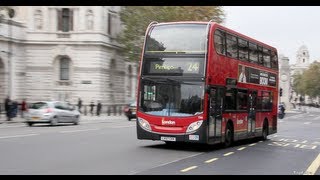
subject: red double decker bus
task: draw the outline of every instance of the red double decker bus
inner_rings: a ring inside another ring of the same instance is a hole
[[[269,135],[277,132],[278,77],[278,67],[277,50],[273,47],[220,25],[214,22],[193,22],[151,23],[147,29],[141,60],[137,100],[137,139],[158,140],[168,142],[189,142],[210,144],[223,143],[228,147],[234,141],[256,137],[264,139]]]

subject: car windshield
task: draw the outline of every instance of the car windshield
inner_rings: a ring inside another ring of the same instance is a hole
[[[165,78],[157,79],[149,79],[145,78],[142,82],[141,93],[140,110],[148,114],[160,116],[177,116],[181,117],[192,116],[202,113],[203,109],[204,91],[204,82],[200,81],[196,81],[176,79]]]
[[[47,107],[47,103],[43,102],[39,102],[31,104],[31,107],[29,108],[34,109],[42,109]]]

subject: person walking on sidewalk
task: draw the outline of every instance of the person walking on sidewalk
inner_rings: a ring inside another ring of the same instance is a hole
[[[93,109],[95,105],[94,105],[93,101],[91,101],[90,108],[90,112],[93,117]]]
[[[101,112],[102,105],[100,101],[98,101],[97,108],[97,116],[100,116],[100,112]]]
[[[27,106],[26,99],[23,99],[22,103],[21,104],[21,117],[24,118],[24,116],[27,110]]]
[[[79,97],[78,104],[78,109],[81,114],[82,112],[81,113],[82,102],[81,97],[80,99]]]
[[[5,108],[7,119],[7,121],[11,121],[11,114],[12,106],[12,102],[9,97],[8,95],[7,98],[5,100]]]

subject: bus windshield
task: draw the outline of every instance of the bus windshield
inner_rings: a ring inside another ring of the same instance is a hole
[[[178,54],[181,53],[202,54],[205,52],[206,34],[206,25],[202,24],[176,24],[172,25],[158,26],[152,28],[150,32],[147,36],[146,45],[146,49],[145,54],[159,53],[174,53]]]
[[[194,81],[185,81],[174,79],[169,78],[155,79],[144,78],[142,81],[141,88],[142,93],[140,105],[141,109],[140,110],[148,114],[159,116],[176,116],[181,117],[192,116],[203,113],[204,91],[204,82]]]

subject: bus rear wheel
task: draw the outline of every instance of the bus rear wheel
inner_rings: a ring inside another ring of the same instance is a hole
[[[233,136],[232,128],[230,123],[228,123],[226,128],[225,135],[225,140],[224,144],[226,148],[227,147],[231,146],[233,139],[232,134]]]

